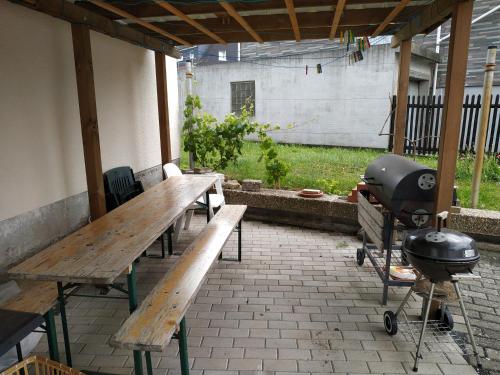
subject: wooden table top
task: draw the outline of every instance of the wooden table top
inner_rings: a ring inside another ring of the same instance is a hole
[[[124,271],[159,237],[204,193],[216,182],[216,176],[195,176],[183,175],[169,178],[105,215],[31,257],[8,271],[10,278],[97,284],[110,284]]]

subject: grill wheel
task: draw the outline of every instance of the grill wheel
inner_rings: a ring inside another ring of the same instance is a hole
[[[397,317],[392,311],[386,311],[383,316],[384,320],[384,326],[387,333],[392,336],[396,334],[398,330]]]

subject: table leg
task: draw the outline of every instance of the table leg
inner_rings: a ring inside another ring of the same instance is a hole
[[[152,366],[151,353],[148,351],[145,352],[146,363],[147,371],[147,375],[153,375],[153,370]]]
[[[238,262],[241,262],[242,256],[242,220],[240,220],[238,226]]]
[[[180,323],[180,326],[178,336],[178,341],[180,358],[181,372],[182,375],[189,375],[189,358],[188,353],[187,340],[186,327],[185,318],[183,318]]]
[[[62,325],[64,339],[64,343],[66,355],[66,361],[68,366],[72,368],[72,363],[71,352],[67,322],[66,312],[65,308],[66,300],[65,302],[64,290],[62,282],[57,282],[59,307]]]
[[[207,210],[207,223],[209,222],[211,218],[210,217],[210,201],[209,192],[207,191],[205,195],[206,195],[206,200],[205,198]]]
[[[54,317],[54,312],[51,308],[44,316],[46,324],[46,332],[48,343],[49,351],[49,355],[50,359],[59,362],[59,354],[58,349],[56,329]]]
[[[129,312],[132,313],[137,307],[137,299],[136,282],[135,265],[132,263],[129,268],[127,275],[128,292],[129,302]],[[135,375],[142,375],[143,373],[142,360],[142,356],[141,351],[135,351],[134,349],[133,353],[134,363],[134,367]]]
[[[167,231],[168,255],[172,255],[173,253],[173,246],[172,235],[172,231],[173,227],[171,226],[170,226]],[[163,259],[165,257],[163,253],[162,255]]]

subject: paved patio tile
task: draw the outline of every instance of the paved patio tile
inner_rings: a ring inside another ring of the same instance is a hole
[[[378,277],[371,266],[358,267],[354,261],[358,240],[350,236],[258,222],[245,222],[243,237],[243,259],[242,263],[222,261],[214,265],[186,316],[191,375],[260,375],[321,374],[329,372],[352,374],[411,373],[416,346],[399,335],[390,338],[383,329],[382,315],[385,310],[396,308],[406,292],[405,288],[390,288],[388,308],[380,305],[382,289]],[[108,347],[108,341],[128,315],[127,301],[71,298],[67,306],[75,367],[129,375],[133,372],[132,352]],[[481,344],[487,346],[493,363],[500,359],[500,295],[499,266],[481,266],[482,282],[464,285],[463,290]],[[473,370],[459,353],[426,353],[421,361],[419,374],[473,374]],[[166,259],[142,258],[137,267],[139,299],[143,298],[180,256],[175,255]],[[180,371],[177,341],[173,340],[162,353],[153,353],[154,375],[178,375]],[[175,254],[180,254],[204,225],[204,217],[195,215],[189,230],[181,233],[179,242],[174,245]],[[224,251],[225,256],[234,256],[236,252],[236,234],[229,239]],[[408,303],[418,314],[421,301],[414,299]],[[46,341],[42,340],[36,352],[47,352]],[[160,253],[157,241],[148,252]],[[60,352],[63,347],[60,325],[58,320]],[[463,326],[457,318],[457,327]]]

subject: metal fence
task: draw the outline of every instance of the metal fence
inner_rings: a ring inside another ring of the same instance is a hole
[[[407,110],[407,121],[405,133],[405,153],[412,154],[436,154],[439,149],[439,134],[442,120],[443,104],[441,96],[409,96]],[[479,123],[482,102],[481,95],[466,95],[463,106],[459,144],[459,151],[463,153],[468,152],[474,152]],[[485,152],[490,153],[500,153],[500,95],[491,98],[491,106],[488,124]],[[396,96],[393,96],[391,104],[391,113],[390,134],[394,133],[395,112],[396,104]],[[393,142],[393,136],[389,136],[389,150],[392,150]]]

